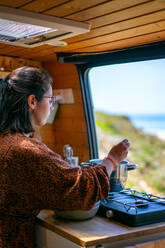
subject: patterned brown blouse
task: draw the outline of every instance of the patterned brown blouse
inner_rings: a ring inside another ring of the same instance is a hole
[[[98,165],[89,169],[83,169],[76,167],[72,167],[61,158],[61,156],[53,152],[45,145],[36,139],[34,138],[29,138],[19,133],[0,135],[0,248],[30,248],[35,247],[34,230],[35,216],[43,209],[65,209],[69,210],[82,209],[82,210],[89,209],[94,205],[97,200],[106,198],[109,190],[109,179],[107,174],[106,167]]]

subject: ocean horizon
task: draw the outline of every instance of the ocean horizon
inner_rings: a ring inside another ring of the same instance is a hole
[[[137,128],[143,130],[143,132],[147,133],[148,134],[158,135],[165,133],[165,114],[129,114],[126,116],[128,116],[132,124]]]
[[[155,135],[164,140],[165,140],[165,113],[152,113],[154,114],[148,113],[149,114],[139,113],[133,114],[127,113],[123,113],[109,112],[102,109],[95,109],[95,111],[101,112],[106,114],[109,115],[124,116],[128,117],[134,127],[138,129],[141,129],[144,133],[152,135]]]

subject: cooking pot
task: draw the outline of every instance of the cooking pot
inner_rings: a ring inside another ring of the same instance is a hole
[[[133,170],[139,167],[135,164],[129,164],[129,161],[124,160],[117,164],[117,168],[116,170],[112,172],[110,179],[110,191],[112,192],[116,192],[121,191],[124,187],[126,183],[128,174],[128,171]],[[97,164],[101,164],[102,163],[102,159],[93,159],[89,160],[89,163],[81,163],[82,166],[88,166],[86,167]]]
[[[117,166],[117,167],[116,171],[113,171],[110,178],[110,191],[112,192],[116,192],[120,191],[125,187],[128,175],[128,171],[133,170],[139,167],[138,166],[137,164],[129,164],[129,161],[124,160],[120,162]]]

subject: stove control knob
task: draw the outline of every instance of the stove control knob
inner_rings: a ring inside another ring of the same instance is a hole
[[[114,216],[114,212],[112,210],[108,210],[107,212],[106,210],[106,217],[108,218],[112,218]]]

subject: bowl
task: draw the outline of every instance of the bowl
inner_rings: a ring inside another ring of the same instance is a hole
[[[100,205],[100,201],[97,201],[94,206],[94,207],[89,210],[55,210],[55,213],[57,217],[70,220],[84,220],[89,219],[95,216],[98,210]]]

